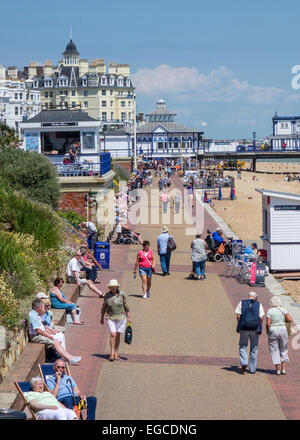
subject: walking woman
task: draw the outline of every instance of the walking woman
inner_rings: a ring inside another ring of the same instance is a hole
[[[150,248],[150,242],[145,240],[142,246],[143,246],[142,250],[137,253],[137,257],[133,271],[134,275],[139,267],[139,273],[142,280],[142,284],[143,298],[146,299],[150,297],[151,281],[152,274],[155,270],[155,260],[153,251]]]
[[[288,334],[287,329],[285,323],[288,322],[293,322],[293,321],[287,310],[281,307],[281,301],[279,297],[273,296],[270,301],[271,307],[268,311],[266,315],[266,330],[268,334],[268,341],[270,354],[273,365],[275,365],[277,375],[286,374],[286,362],[289,362],[288,351]]]
[[[193,262],[193,266],[198,280],[202,280],[206,278],[205,273],[205,264],[207,257],[207,256],[206,252],[208,248],[207,243],[203,240],[201,238],[201,234],[196,234],[196,239],[192,241],[191,246],[192,252],[191,257]]]
[[[104,320],[105,314],[110,334],[110,351],[111,351],[109,359],[110,361],[119,360],[119,353],[120,339],[121,333],[124,333],[125,331],[127,320],[131,321],[129,314],[129,309],[126,298],[124,292],[119,290],[120,285],[117,280],[113,279],[109,282],[108,286],[110,290],[104,297],[104,300],[101,312],[101,324],[104,324]]]

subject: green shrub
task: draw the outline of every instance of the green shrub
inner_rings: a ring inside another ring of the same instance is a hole
[[[26,151],[20,149],[4,148],[0,152],[0,177],[5,185],[12,190],[22,191],[29,198],[35,201],[44,203],[49,205],[56,210],[60,196],[60,190],[57,172],[55,168],[46,157],[39,153]]]
[[[117,164],[115,164],[114,167],[113,167],[116,174],[116,177],[115,177],[118,181],[123,180],[128,181],[130,172],[121,166]]]
[[[77,226],[82,222],[86,221],[86,218],[80,215],[76,212],[72,210],[69,210],[65,211],[59,211],[59,213],[58,214],[66,220]]]

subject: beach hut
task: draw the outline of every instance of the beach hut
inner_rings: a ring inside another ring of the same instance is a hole
[[[268,252],[267,258],[270,269],[276,271],[300,271],[300,195],[285,193],[257,188],[256,191],[262,194],[262,210],[263,246]]]

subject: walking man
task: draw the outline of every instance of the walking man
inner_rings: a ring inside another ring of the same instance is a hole
[[[160,261],[163,273],[163,276],[170,275],[169,268],[170,268],[170,264],[171,252],[168,247],[169,236],[170,237],[174,238],[168,233],[168,227],[163,225],[162,229],[162,233],[158,236],[157,241],[157,250],[160,257]]]
[[[249,367],[250,373],[255,374],[257,367],[258,348],[259,336],[262,331],[262,323],[265,313],[262,304],[257,299],[257,292],[251,291],[248,295],[248,299],[240,301],[235,311],[237,318],[237,331],[240,335],[239,344],[240,360],[241,368],[240,372],[243,374],[248,366],[248,342],[250,338],[250,352]]]

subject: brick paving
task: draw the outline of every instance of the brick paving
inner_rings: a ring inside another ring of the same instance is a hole
[[[96,394],[102,401],[102,406],[105,406],[105,400],[113,391],[110,384],[108,390],[103,375],[107,370],[108,348],[107,342],[108,334],[106,326],[101,326],[99,321],[102,300],[97,298],[85,288],[78,302],[82,310],[82,318],[85,322],[84,326],[66,325],[67,350],[76,355],[82,355],[83,359],[80,366],[71,367],[72,373],[79,386],[85,394],[90,395]],[[300,394],[298,390],[300,379],[297,367],[300,360],[300,352],[289,347],[290,362],[287,367],[287,376],[276,376],[269,356],[266,332],[263,330],[259,345],[258,371],[256,376],[248,374],[235,376],[237,381],[241,377],[245,386],[245,390],[250,389],[253,393],[252,399],[262,395],[254,388],[255,379],[260,380],[259,375],[264,374],[263,385],[258,385],[265,387],[265,392],[270,394],[272,389],[277,400],[274,404],[279,404],[286,418],[290,420],[300,419]],[[119,363],[114,362],[112,368],[117,368],[121,370],[123,365],[130,364],[133,373],[136,365],[145,364],[169,365],[178,366],[182,365],[202,368],[206,365],[220,367],[234,373],[238,371],[239,362],[238,353],[238,335],[234,341],[236,348],[236,357],[191,355],[167,355],[152,352],[142,353],[134,353],[134,342],[130,349],[121,345],[121,359]],[[101,284],[97,286],[105,291],[107,282],[112,278],[117,278],[121,283],[125,279],[129,290],[128,273],[132,271],[133,264],[128,263],[127,257],[137,251],[139,247],[116,245],[111,245],[111,269],[100,273]],[[222,273],[224,269],[223,263],[207,264],[207,275],[216,277],[232,306],[232,330],[236,325],[234,310],[240,300],[247,297],[249,286],[239,284],[235,279],[222,277]],[[266,288],[255,287],[266,313],[269,307],[269,300],[272,296]],[[140,295],[130,295],[130,307],[139,304],[139,311],[147,320],[147,311],[143,301],[138,303]],[[192,265],[176,264],[171,263],[171,272],[188,274]],[[207,228],[214,231],[217,225],[206,211],[204,234]],[[143,225],[141,229],[153,234],[158,235],[161,225]],[[263,418],[272,419],[272,406],[264,411]],[[186,289],[193,284],[186,284],[185,277],[182,277],[180,288]],[[171,225],[175,235],[180,233],[183,227]],[[181,188],[181,179],[174,177],[173,182],[176,187]],[[159,285],[166,280],[157,275],[155,279]],[[104,417],[105,410],[98,410],[98,418]],[[184,255],[187,251],[178,250],[178,254]],[[207,284],[201,282],[201,289],[205,289]],[[190,243],[193,237],[188,237],[184,240]],[[222,405],[216,400],[216,409],[220,404],[220,412]],[[217,324],[211,318],[212,328]],[[254,414],[253,418],[260,418],[260,414]],[[151,378],[146,378],[151,388]],[[152,241],[152,248],[156,249],[156,245]],[[211,331],[206,338],[213,337]],[[188,281],[197,285],[197,281]],[[228,400],[231,396],[223,396]],[[181,312],[174,309],[174,313]],[[155,317],[148,317],[155,321]],[[131,400],[136,397],[131,395]],[[156,267],[159,268],[159,260]],[[197,323],[200,329],[201,325]]]

